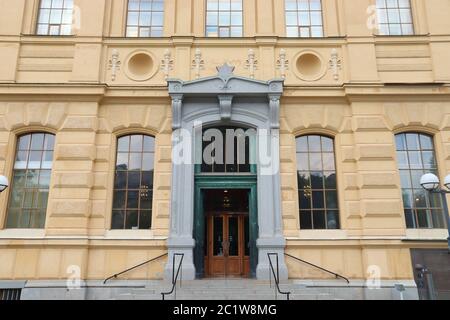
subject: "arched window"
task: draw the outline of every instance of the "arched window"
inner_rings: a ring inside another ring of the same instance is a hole
[[[127,22],[126,37],[159,37],[163,36],[164,12],[164,0],[128,0],[128,7]]]
[[[420,184],[420,180],[423,174],[428,173],[433,173],[438,175],[438,171],[433,141],[432,137],[428,135],[419,133],[402,133],[396,135],[397,160],[400,173],[404,210],[407,228],[445,228],[446,224],[443,209],[443,205],[439,194],[430,194],[423,189]]]
[[[36,32],[39,35],[49,35],[53,36],[64,35],[71,35],[72,31],[73,15],[73,11],[74,5],[73,0],[41,0],[40,3]]]
[[[309,135],[296,138],[299,201],[300,209],[300,225],[301,229],[340,229],[338,198],[334,147],[334,140],[325,136],[313,135]]]
[[[285,0],[286,12],[286,35],[289,37],[323,37],[323,29],[322,6],[321,0]]]
[[[144,135],[129,135],[118,138],[118,141],[114,188],[112,220],[112,229],[151,229],[153,194],[154,161],[155,147],[155,138]]]
[[[53,161],[54,142],[55,140],[54,135],[46,133],[32,133],[18,137],[11,189],[7,213],[6,228],[33,228],[37,229],[44,228],[46,215],[49,191],[51,172]]]

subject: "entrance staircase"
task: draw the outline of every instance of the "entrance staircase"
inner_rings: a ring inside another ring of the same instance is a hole
[[[274,283],[272,281],[272,288],[269,281],[265,281],[245,279],[205,279],[207,280],[184,281],[178,284],[175,292],[171,295],[166,296],[166,300],[220,300],[224,301],[235,300],[264,300],[268,301],[281,300],[287,300],[287,296],[278,293]],[[150,281],[145,288],[133,289],[126,293],[122,293],[113,298],[119,300],[162,300],[161,292],[166,292],[172,288],[170,283],[162,281]],[[332,294],[323,290],[310,288],[306,290],[304,285],[297,284],[293,281],[281,281],[280,286],[281,291],[291,291],[290,300],[328,300],[334,298]]]

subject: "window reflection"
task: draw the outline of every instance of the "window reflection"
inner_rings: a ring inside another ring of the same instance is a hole
[[[54,148],[55,139],[52,134],[40,133],[34,133],[19,137],[17,142],[16,159],[14,166],[12,186],[7,213],[6,228],[44,228],[47,208]]]
[[[114,187],[112,229],[150,229],[151,223],[153,196],[154,157],[155,147],[154,138],[149,136],[141,135],[131,135],[122,137],[118,139],[118,144]]]
[[[323,37],[322,5],[320,0],[285,0],[286,10],[286,31],[287,37]]]
[[[412,17],[411,10],[411,5],[410,0],[377,0],[376,4],[377,6],[377,17],[379,25],[379,35],[410,35],[414,34],[414,30]]]
[[[207,0],[206,36],[211,37],[242,37],[243,33],[243,15],[242,0]]]
[[[72,33],[73,15],[73,0],[41,0],[40,4],[38,20],[36,32],[39,35],[50,35],[54,36],[61,35],[69,35]]]
[[[432,137],[425,134],[413,133],[402,133],[395,136],[397,153],[397,160],[399,169],[402,191],[402,195],[407,228],[445,228],[446,224],[442,208],[443,208],[440,195],[427,193],[421,186],[420,181],[421,177],[426,173],[433,173],[437,175],[437,166]]]
[[[129,0],[128,5],[128,13],[126,33],[127,37],[159,37],[163,36],[164,10],[164,0]]]

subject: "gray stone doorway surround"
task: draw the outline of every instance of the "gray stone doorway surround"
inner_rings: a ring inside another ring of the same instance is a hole
[[[258,279],[269,279],[270,269],[267,253],[278,253],[280,264],[280,279],[288,279],[288,273],[284,257],[286,241],[283,235],[283,229],[281,209],[281,192],[279,166],[279,121],[280,99],[283,92],[283,80],[260,81],[234,75],[234,67],[225,64],[217,68],[218,75],[187,82],[176,79],[168,79],[169,93],[172,100],[173,124],[173,160],[170,231],[168,242],[169,259],[165,271],[166,279],[170,280],[172,276],[172,258],[175,253],[184,253],[183,280],[194,280],[196,275],[193,254],[195,243],[193,236],[194,220],[195,160],[194,144],[196,129],[200,122],[204,127],[214,125],[236,125],[257,129],[258,136],[266,136],[263,140],[257,139],[257,156],[264,149],[267,154],[257,157],[257,176],[259,236],[257,240],[258,262],[256,273]],[[261,148],[261,141],[264,141],[266,148]]]

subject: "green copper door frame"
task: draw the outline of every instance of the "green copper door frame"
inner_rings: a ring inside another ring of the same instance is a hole
[[[258,228],[257,195],[257,175],[249,174],[247,175],[196,175],[195,180],[194,226],[193,235],[195,241],[194,258],[194,262],[196,270],[196,278],[203,278],[205,272],[204,259],[205,237],[204,231],[205,229],[205,216],[203,208],[203,191],[210,189],[249,189],[249,214],[250,228],[249,232],[250,246],[250,261],[251,277],[255,279],[258,260],[258,251],[256,245],[259,233]]]

